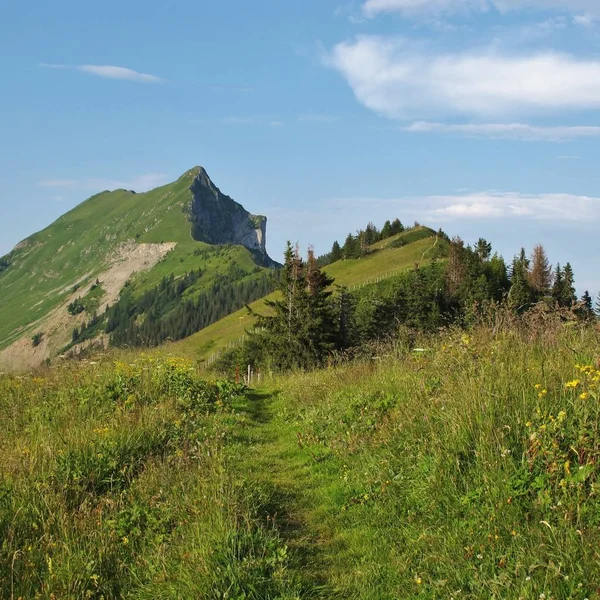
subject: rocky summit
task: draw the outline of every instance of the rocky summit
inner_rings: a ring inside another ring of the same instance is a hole
[[[190,187],[192,195],[190,218],[192,222],[192,235],[197,241],[201,241],[211,244],[228,244],[241,245],[261,255],[267,264],[271,262],[266,251],[266,233],[267,217],[251,214],[241,205],[228,196],[223,194],[212,181],[204,168],[198,166],[193,170],[196,174]]]

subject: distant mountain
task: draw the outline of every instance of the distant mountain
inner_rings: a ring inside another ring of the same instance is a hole
[[[207,311],[215,286],[234,285],[238,303],[247,301],[264,283],[268,268],[276,265],[266,252],[266,217],[253,215],[215,186],[203,167],[193,167],[172,183],[145,193],[124,190],[106,191],[91,197],[46,228],[23,241],[10,253],[0,259],[0,367],[34,366],[51,357],[73,339],[72,332],[90,321],[94,315],[101,315],[118,301],[126,286],[130,304],[161,285],[168,277],[173,281],[185,280],[185,290],[179,284],[173,287],[188,303],[202,296]],[[203,316],[197,323],[219,318],[225,308],[211,307],[212,314]]]

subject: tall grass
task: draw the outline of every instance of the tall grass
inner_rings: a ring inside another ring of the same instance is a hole
[[[379,349],[378,355],[311,373],[296,373],[263,382],[264,389],[251,392],[227,381],[209,382],[186,360],[140,356],[127,362],[71,363],[31,376],[0,376],[0,598],[62,599],[96,598],[286,600],[305,598],[384,600],[395,598],[513,599],[600,599],[600,331],[536,311],[522,320],[500,314],[467,332],[452,330],[414,341],[410,335]]]
[[[412,352],[404,348],[384,348],[379,359],[308,375],[295,375],[278,382],[282,389],[281,414],[296,424],[299,447],[312,465],[313,477],[324,482],[309,519],[332,532],[328,576],[330,587],[343,597],[367,599],[402,598],[600,598],[600,439],[598,435],[600,404],[600,333],[538,313],[522,324],[480,326],[467,334],[458,330],[423,342],[424,351]]]

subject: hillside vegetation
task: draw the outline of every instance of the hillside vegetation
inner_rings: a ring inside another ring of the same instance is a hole
[[[335,284],[353,289],[359,286],[375,283],[379,280],[403,273],[419,264],[424,266],[430,263],[437,245],[443,246],[445,241],[437,238],[434,231],[426,227],[419,226],[372,245],[368,254],[361,258],[353,259],[341,259],[327,266],[323,270],[327,275],[335,279]],[[255,326],[256,318],[244,308],[233,313],[184,340],[165,347],[167,351],[197,359],[204,360],[225,350],[229,345],[238,343],[245,336],[246,332]],[[251,310],[256,313],[266,313],[265,300],[272,300],[279,297],[278,293],[273,293],[265,298],[249,304]]]
[[[125,282],[132,280],[135,298],[159,285],[165,277],[179,277],[199,269],[202,275],[187,292],[187,298],[196,298],[203,292],[210,290],[216,281],[230,279],[233,270],[238,281],[244,277],[255,278],[258,272],[266,272],[265,261],[254,252],[241,245],[210,245],[193,239],[190,213],[193,197],[190,187],[204,171],[194,167],[175,182],[145,193],[122,190],[102,193],[92,197],[64,215],[46,229],[26,239],[0,263],[0,288],[2,292],[0,307],[0,350],[17,341],[43,331],[47,342],[55,336],[54,347],[45,354],[49,357],[71,339],[71,330],[83,324],[83,318],[63,319],[67,305],[85,297],[98,277],[105,286],[107,293],[104,303],[115,303]]]
[[[70,363],[31,377],[0,376],[0,416],[5,430],[0,445],[0,596],[8,598],[242,598],[251,599],[348,598],[382,600],[392,598],[483,598],[568,599],[600,598],[600,517],[598,495],[600,488],[600,365],[598,328],[538,309],[521,318],[505,310],[468,331],[452,329],[434,337],[402,338],[379,349],[374,359],[358,360],[332,369],[265,378],[259,388],[249,390],[230,382],[210,383],[186,360],[139,355],[135,362]]]

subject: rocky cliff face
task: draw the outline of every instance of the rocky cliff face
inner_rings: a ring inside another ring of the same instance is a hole
[[[243,245],[263,257],[266,264],[271,262],[266,251],[266,233],[267,217],[252,215],[230,197],[223,194],[213,183],[203,167],[197,167],[190,189],[193,197],[191,205],[190,218],[192,225],[192,235],[194,239],[212,244],[228,244]]]

